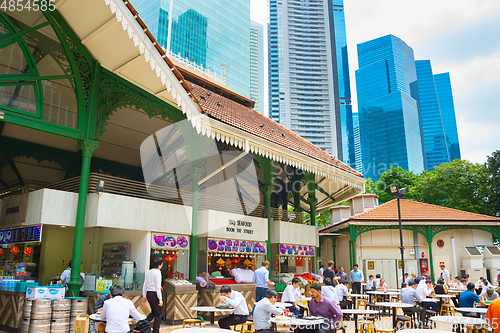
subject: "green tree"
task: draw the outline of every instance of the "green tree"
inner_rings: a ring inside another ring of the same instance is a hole
[[[384,172],[380,177],[373,185],[372,189],[373,193],[379,196],[378,200],[382,203],[392,200],[393,198],[390,194],[389,186],[394,184],[399,186],[400,189],[406,187],[406,193],[405,198],[410,199],[414,199],[413,192],[413,188],[419,176],[410,171],[407,171],[400,167],[392,167]]]
[[[422,173],[418,178],[412,190],[412,195],[415,200],[422,202],[476,213],[485,214],[491,214],[488,189],[489,179],[484,165],[474,163],[464,160],[457,159],[451,162],[443,164],[435,167],[435,170]]]
[[[490,201],[491,205],[491,215],[495,216],[500,217],[500,150],[496,150],[498,151],[493,152],[491,156],[487,156],[487,161],[485,165],[485,170],[489,180]]]

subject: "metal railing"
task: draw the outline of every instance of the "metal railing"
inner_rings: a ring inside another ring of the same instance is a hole
[[[99,180],[103,180],[105,183],[103,191],[105,193],[120,195],[181,205],[191,206],[191,196],[189,192],[152,184],[147,189],[145,183],[141,182],[117,177],[96,173],[89,173],[89,180],[88,193],[96,193],[96,187]],[[241,213],[242,206],[240,201],[199,193],[198,200],[198,210],[211,210],[222,211],[232,213]],[[295,223],[303,223],[302,213],[298,213],[291,211],[275,208],[271,208],[271,218],[275,221],[283,221]],[[46,188],[70,192],[78,193],[80,181],[80,177],[75,177],[63,181],[46,186]],[[256,209],[245,215],[249,216],[265,218],[265,205],[257,205]]]

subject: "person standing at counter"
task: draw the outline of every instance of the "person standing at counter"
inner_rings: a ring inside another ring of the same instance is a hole
[[[260,301],[264,296],[267,290],[269,285],[271,285],[272,286],[276,284],[272,282],[269,280],[269,261],[265,260],[264,260],[261,267],[254,272],[253,280],[256,284],[256,302]]]
[[[353,264],[353,269],[350,274],[350,278],[352,285],[352,289],[354,294],[360,294],[361,292],[361,285],[364,281],[364,277],[363,272],[359,270],[359,268],[358,264]]]
[[[71,259],[68,263],[68,268],[65,269],[61,274],[59,282],[61,283],[61,285],[65,286],[66,290],[68,290],[67,284],[70,280],[71,272],[71,267],[72,263]]]
[[[162,276],[160,271],[163,266],[163,258],[158,257],[154,259],[152,264],[152,268],[146,273],[144,281],[143,290],[143,303],[148,302],[151,308],[151,312],[146,319],[149,323],[154,317],[153,333],[159,333],[161,321],[161,308],[163,304],[162,292],[161,285]]]
[[[230,326],[235,325],[241,324],[246,322],[249,314],[248,307],[246,301],[244,297],[241,293],[237,291],[233,291],[228,285],[223,285],[220,290],[220,304],[226,304],[234,308],[234,312],[230,315],[219,320],[218,322],[220,329],[226,329],[230,330]]]
[[[268,289],[266,292],[265,296],[261,301],[257,302],[255,306],[253,319],[255,332],[258,333],[271,333],[271,325],[270,320],[271,314],[279,315],[283,313],[283,309],[275,306],[278,296],[277,291]]]
[[[292,284],[287,286],[284,291],[282,296],[281,301],[287,303],[292,303],[292,306],[288,307],[289,311],[292,311],[295,315],[304,314],[304,308],[297,303],[300,301],[301,295],[301,291],[299,288],[300,283],[300,279],[295,276],[292,280]]]

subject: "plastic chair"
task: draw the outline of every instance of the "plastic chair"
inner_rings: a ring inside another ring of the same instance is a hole
[[[361,305],[364,309],[367,309],[367,304],[368,304],[367,300],[363,299],[358,299],[356,302],[356,309],[360,309]]]
[[[375,333],[374,324],[374,322],[372,321],[363,321],[359,323],[359,328],[358,332],[361,333]]]
[[[453,305],[449,304],[442,304],[441,307],[440,315],[450,315],[454,316],[455,314],[455,308]]]
[[[235,325],[233,330],[242,333],[252,333],[254,332],[253,323],[252,321],[247,321],[246,323]]]
[[[184,319],[183,322],[182,328],[186,328],[186,326],[193,326],[200,325],[198,326],[203,327],[202,322],[200,319]]]

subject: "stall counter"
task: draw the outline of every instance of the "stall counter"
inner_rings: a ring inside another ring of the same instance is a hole
[[[151,309],[148,302],[144,303],[142,301],[142,291],[136,291],[126,290],[125,293],[124,298],[129,299],[134,303],[134,305],[138,311],[140,313],[147,316],[151,311]],[[80,297],[88,297],[88,313],[90,314],[94,313],[94,308],[96,303],[98,299],[103,293],[99,292],[88,291],[84,291],[80,293]]]
[[[197,285],[198,293],[198,306],[219,306],[220,289],[223,285],[213,285],[211,284],[204,288]],[[231,289],[238,291],[244,296],[248,307],[250,312],[251,312],[256,302],[255,294],[256,290],[256,284],[230,284]],[[227,315],[227,313],[217,312],[216,311],[215,316]]]
[[[0,290],[0,329],[8,331],[17,331],[21,327],[22,317],[23,305],[26,293],[13,292],[13,291]]]

